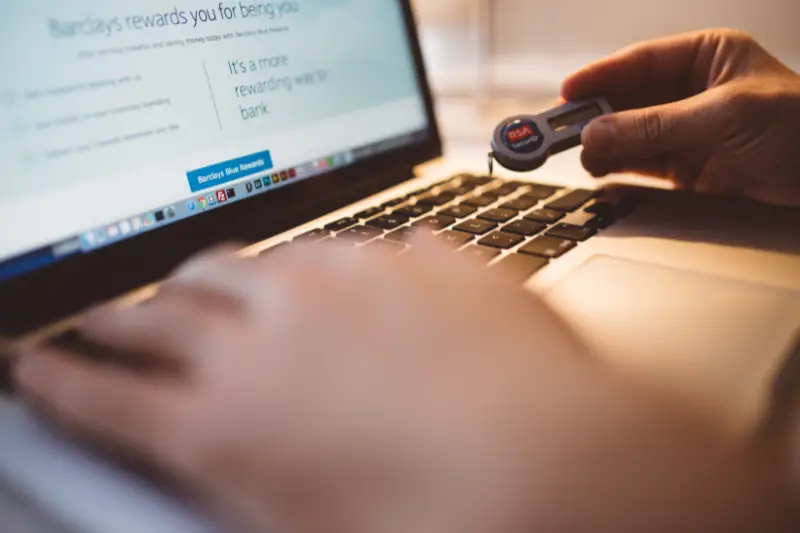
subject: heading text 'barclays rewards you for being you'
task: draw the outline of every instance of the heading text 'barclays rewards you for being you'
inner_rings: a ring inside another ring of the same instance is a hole
[[[219,2],[215,5],[186,10],[175,9],[171,11],[146,14],[132,14],[107,18],[90,16],[70,20],[50,17],[47,22],[51,36],[57,39],[66,38],[100,36],[111,36],[122,32],[173,27],[196,27],[208,23],[255,18],[279,19],[299,13],[301,1],[295,0],[251,3],[240,0],[234,3]]]

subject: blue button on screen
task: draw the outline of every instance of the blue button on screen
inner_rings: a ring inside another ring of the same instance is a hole
[[[199,169],[188,172],[187,177],[192,192],[214,188],[226,183],[237,180],[272,169],[273,163],[270,151],[263,151],[227,161],[215,164]]]

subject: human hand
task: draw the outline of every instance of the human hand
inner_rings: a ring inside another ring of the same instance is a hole
[[[38,347],[23,355],[17,374],[26,398],[78,433],[163,466],[211,507],[243,529],[268,533],[528,533],[532,531],[652,532],[763,531],[782,518],[773,490],[749,468],[734,462],[738,454],[704,426],[643,393],[602,367],[543,303],[476,265],[461,262],[451,251],[423,239],[411,253],[389,258],[348,246],[290,247],[261,260],[243,260],[213,253],[193,260],[166,282],[156,298],[135,308],[99,311],[86,319],[85,334],[104,344],[161,358],[181,371],[142,377]]]
[[[737,194],[768,203],[791,206],[800,206],[800,76],[772,56],[747,35],[729,30],[714,30],[681,35],[636,45],[580,70],[564,82],[562,93],[565,100],[578,100],[594,96],[605,96],[619,113],[597,119],[583,131],[584,167],[598,178],[614,172],[633,172],[670,179],[679,187],[698,191]]]

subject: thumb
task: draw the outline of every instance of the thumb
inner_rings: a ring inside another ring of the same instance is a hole
[[[582,139],[586,154],[592,158],[622,162],[647,159],[689,147],[701,149],[711,145],[721,138],[727,117],[723,106],[719,106],[719,97],[709,91],[688,99],[658,106],[627,111],[601,117],[593,121],[584,129]]]

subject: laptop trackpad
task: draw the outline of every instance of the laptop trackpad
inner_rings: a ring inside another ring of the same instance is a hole
[[[765,415],[773,383],[793,346],[800,324],[800,295],[791,291],[604,256],[595,256],[579,267],[549,291],[546,296],[578,329],[600,355],[626,372],[676,393],[725,423],[744,438]]]

